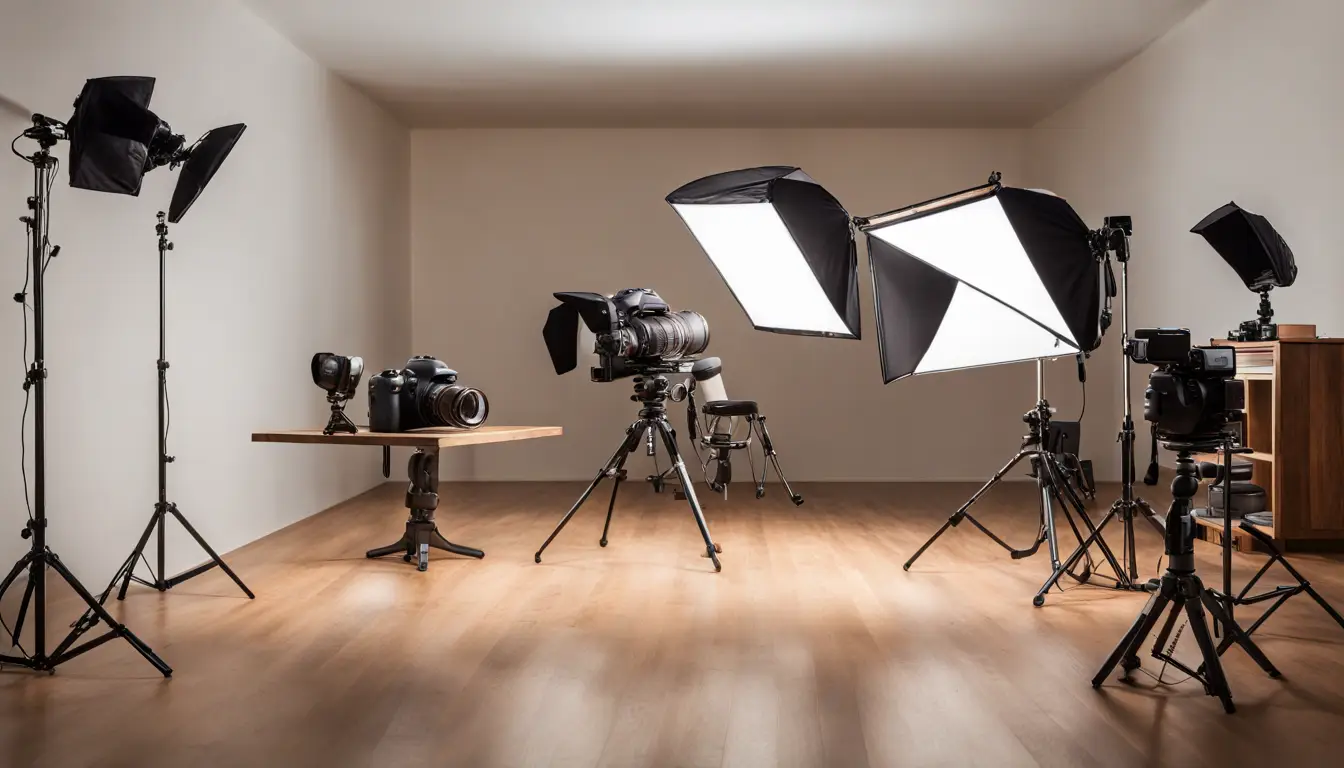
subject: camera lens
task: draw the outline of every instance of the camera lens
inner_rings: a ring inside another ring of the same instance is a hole
[[[488,401],[484,393],[477,389],[457,384],[448,385],[442,384],[431,388],[427,398],[429,420],[437,426],[443,426],[470,429],[478,428],[488,417]]]
[[[633,318],[630,323],[637,340],[637,356],[675,359],[703,352],[708,346],[710,337],[708,323],[701,314],[691,311],[681,311],[661,315]]]

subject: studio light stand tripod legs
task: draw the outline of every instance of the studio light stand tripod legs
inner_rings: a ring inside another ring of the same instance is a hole
[[[1058,582],[1061,577],[1067,574],[1080,583],[1088,581],[1093,572],[1089,549],[1095,544],[1099,548],[1115,575],[1117,584],[1127,581],[1123,568],[1101,535],[1105,520],[1100,527],[1093,524],[1082,501],[1064,479],[1064,474],[1053,455],[1048,454],[1038,462],[1038,471],[1045,471],[1051,479],[1048,485],[1052,497],[1059,502],[1080,546],[1062,563],[1057,558],[1057,550],[1052,548],[1052,574],[1044,583],[1032,601],[1038,607],[1044,604],[1045,596]],[[1075,513],[1088,530],[1090,534],[1085,541],[1074,519]],[[1080,560],[1084,561],[1084,571],[1080,574],[1074,574],[1073,569]],[[1048,504],[1050,500],[1043,488],[1043,504]],[[1053,519],[1053,514],[1047,510],[1047,519]]]
[[[1245,630],[1247,635],[1251,635],[1262,625],[1290,598],[1299,594],[1306,594],[1314,600],[1334,622],[1344,629],[1344,618],[1311,584],[1286,558],[1273,539],[1250,523],[1242,520],[1240,528],[1254,538],[1271,555],[1265,563],[1232,600],[1233,604],[1239,606],[1252,605],[1273,600],[1273,604]],[[1281,585],[1255,595],[1249,594],[1275,563],[1281,565],[1296,583],[1289,585]],[[1234,638],[1225,635],[1218,649],[1220,655],[1230,646]]]
[[[438,549],[462,556],[481,559],[485,556],[483,551],[449,542],[439,531],[435,519],[435,511],[439,504],[438,448],[416,450],[407,464],[410,483],[406,496],[406,506],[410,513],[403,536],[392,544],[369,550],[366,554],[367,558],[374,559],[393,554],[401,554],[405,562],[416,561],[418,570],[422,572],[428,569],[430,548]]]
[[[131,581],[162,592],[166,591],[217,566],[228,576],[250,600],[256,596],[189,522],[173,502],[162,502],[156,505],[155,511],[135,548],[110,582],[108,587],[100,597],[100,602],[104,603],[113,587],[120,583],[117,593],[117,600],[125,599]],[[195,540],[211,559],[171,577],[164,578],[165,542],[165,526],[167,515],[172,515]],[[158,569],[149,568],[154,580],[147,580],[135,575],[135,568],[142,560],[150,567],[144,552],[151,535],[157,530],[158,536]]]
[[[75,577],[47,545],[45,384],[47,379],[44,357],[44,274],[57,249],[47,241],[49,197],[57,162],[49,152],[59,138],[50,125],[36,124],[23,134],[38,141],[39,150],[24,158],[34,166],[34,194],[27,200],[31,215],[22,217],[31,238],[30,263],[33,358],[23,388],[33,396],[33,493],[31,514],[22,534],[30,546],[0,584],[0,599],[26,569],[28,578],[11,642],[19,647],[19,634],[30,607],[33,611],[33,645],[31,654],[20,647],[21,656],[0,655],[0,663],[50,673],[63,663],[114,639],[122,638],[166,678],[172,675],[172,669],[101,604]],[[48,651],[47,579],[48,569],[59,575],[87,606],[87,611],[55,647]],[[78,639],[101,622],[107,623],[108,631],[81,644]],[[16,298],[23,303],[27,297],[21,293]]]
[[[158,383],[158,500],[148,525],[135,547],[99,598],[99,603],[105,603],[112,589],[120,582],[116,599],[124,601],[130,582],[134,582],[164,592],[217,566],[228,576],[249,599],[255,599],[254,594],[187,520],[175,503],[168,500],[168,465],[175,461],[175,457],[168,455],[168,413],[167,372],[170,366],[166,356],[166,254],[174,249],[174,244],[168,240],[168,228],[163,211],[157,213],[156,232],[158,239],[159,273],[159,357],[157,361]],[[176,519],[211,559],[175,576],[167,577],[165,565],[166,547],[166,521],[169,515]],[[145,580],[135,575],[135,569],[143,559],[149,568],[144,552],[151,534],[157,530],[157,569],[149,567],[154,580]]]
[[[1019,551],[1008,544],[982,524],[969,513],[969,509],[985,494],[996,485],[1023,459],[1033,455],[1032,450],[1021,450],[1011,460],[977,491],[955,512],[941,526],[903,565],[903,570],[908,571],[918,558],[928,549],[950,528],[956,527],[964,520],[968,520],[978,529],[1002,548],[1016,556]]]

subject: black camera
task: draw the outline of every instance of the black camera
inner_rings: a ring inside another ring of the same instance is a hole
[[[410,359],[403,370],[386,370],[369,379],[369,406],[370,430],[374,432],[402,432],[425,427],[449,427],[472,429],[482,426],[488,415],[488,400],[481,390],[457,384],[458,373],[433,356],[417,356]]]
[[[627,288],[609,297],[598,293],[562,292],[553,294],[562,304],[551,310],[542,332],[556,373],[563,374],[577,367],[578,319],[583,319],[585,326],[596,335],[595,351],[600,365],[591,369],[592,381],[608,382],[628,376],[683,372],[694,357],[707,349],[710,338],[709,326],[703,315],[692,311],[672,311],[667,303],[651,288]]]
[[[1235,348],[1225,346],[1191,347],[1189,330],[1183,329],[1137,329],[1124,352],[1135,362],[1155,365],[1158,369],[1150,374],[1145,394],[1144,418],[1155,425],[1159,439],[1189,443],[1220,441],[1224,429],[1245,406],[1244,382],[1236,379]]]

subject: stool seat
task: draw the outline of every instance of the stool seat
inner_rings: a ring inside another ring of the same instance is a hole
[[[1232,481],[1231,509],[1234,516],[1262,512],[1267,508],[1267,495],[1263,487],[1247,482]],[[1210,486],[1208,493],[1209,506],[1219,514],[1220,518],[1223,507],[1223,488],[1220,484]]]
[[[758,413],[756,401],[746,400],[722,400],[708,402],[703,405],[702,410],[706,415],[727,417],[756,415]]]

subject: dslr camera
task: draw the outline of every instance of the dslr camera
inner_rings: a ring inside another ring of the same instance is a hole
[[[481,390],[458,384],[458,373],[433,356],[411,357],[403,370],[387,369],[369,379],[369,406],[370,430],[374,432],[402,432],[425,427],[447,427],[474,429],[482,425],[488,416],[488,400]]]
[[[1155,425],[1159,439],[1185,443],[1218,442],[1227,425],[1236,419],[1245,406],[1244,382],[1234,378],[1236,373],[1235,348],[1227,346],[1192,347],[1188,329],[1137,329],[1126,345],[1125,354],[1135,362],[1153,365],[1158,368],[1150,374],[1145,394],[1144,418]]]
[[[701,314],[691,311],[675,311],[651,288],[626,288],[610,296],[584,292],[560,292],[552,295],[562,303],[550,311],[543,329],[543,336],[557,375],[577,368],[579,319],[596,337],[593,349],[599,364],[590,370],[591,380],[599,382],[610,382],[627,376],[685,372],[698,355],[707,349],[710,338],[708,322]]]

